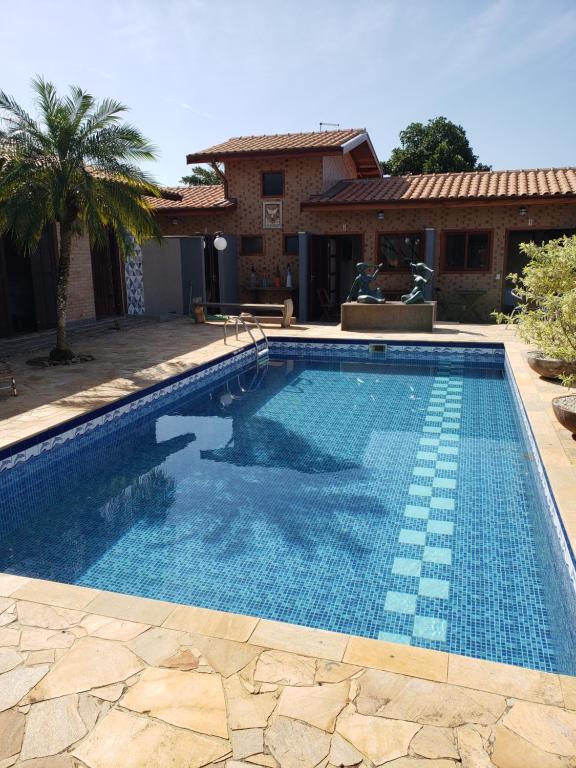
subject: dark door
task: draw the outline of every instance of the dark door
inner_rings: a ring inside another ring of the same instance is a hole
[[[96,317],[106,317],[125,314],[124,283],[122,276],[122,262],[114,236],[110,234],[106,243],[91,246],[91,254],[94,294]]]
[[[204,235],[204,242],[205,287],[206,291],[206,302],[215,302],[220,300],[219,275],[219,263],[218,252],[213,244],[214,238],[210,235]]]
[[[357,235],[314,236],[310,236],[309,257],[309,317],[310,321],[319,320],[334,320],[338,318],[340,304],[345,300],[352,282],[354,272],[353,265],[361,259],[361,237]]]
[[[5,279],[4,294],[5,309],[3,314],[6,318],[7,333],[24,333],[36,330],[36,312],[34,288],[32,274],[32,258],[23,254],[10,236],[3,237],[2,247],[3,273]]]
[[[521,274],[527,262],[526,256],[521,252],[520,247],[521,243],[533,242],[539,245],[560,237],[564,235],[570,236],[576,234],[576,229],[570,229],[556,229],[513,231],[508,231],[508,243],[505,274],[506,276],[512,273]],[[512,294],[512,284],[506,279],[502,301],[504,311],[509,311],[515,306],[516,301]]]
[[[56,326],[56,316],[57,312],[56,301],[57,266],[56,253],[56,244],[54,231],[50,227],[44,233],[37,249],[31,258],[31,271],[35,302],[36,322],[37,331]]]

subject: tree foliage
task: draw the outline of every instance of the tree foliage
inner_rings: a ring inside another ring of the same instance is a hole
[[[198,165],[192,167],[190,174],[183,177],[182,176],[181,183],[191,186],[204,185],[215,185],[223,183],[217,172],[212,169],[208,169]]]
[[[52,353],[54,359],[71,357],[66,345],[66,310],[72,238],[86,233],[93,244],[105,244],[110,232],[114,233],[122,255],[130,255],[133,242],[160,235],[147,197],[160,195],[160,191],[150,176],[139,167],[138,162],[155,159],[155,149],[134,126],[121,119],[127,108],[118,101],[107,98],[99,103],[87,92],[76,86],[70,87],[68,95],[59,97],[53,84],[37,77],[32,83],[39,119],[35,120],[10,96],[0,90],[0,235],[9,232],[24,252],[34,251],[47,224],[59,224],[59,248],[57,290],[57,344]]]
[[[399,134],[401,146],[393,149],[389,159],[381,163],[384,173],[395,176],[409,174],[436,173],[482,170],[490,170],[490,166],[481,164],[472,149],[464,129],[444,117],[438,117],[430,120],[425,124],[416,122],[410,124]]]
[[[520,337],[533,344],[548,357],[576,364],[576,236],[565,236],[539,246],[534,243],[524,243],[519,247],[529,260],[521,275],[512,274],[507,278],[513,283],[513,292],[519,299],[519,306],[512,316],[496,313],[497,322],[513,322],[517,324]],[[576,376],[565,376],[562,381],[567,385],[576,383]]]

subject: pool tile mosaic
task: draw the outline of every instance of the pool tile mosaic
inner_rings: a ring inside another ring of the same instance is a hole
[[[549,509],[550,499],[542,480],[535,482],[530,440],[505,374],[502,348],[387,345],[385,353],[372,354],[366,344],[273,343],[274,364],[257,376],[249,367],[250,351],[168,385],[0,460],[0,570],[259,616],[555,671],[576,672],[572,625],[567,616],[574,606],[570,572]]]

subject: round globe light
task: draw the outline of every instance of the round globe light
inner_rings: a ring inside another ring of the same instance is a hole
[[[219,235],[217,236],[216,236],[213,243],[215,248],[219,251],[223,251],[227,246],[227,242],[225,238],[223,236]]]

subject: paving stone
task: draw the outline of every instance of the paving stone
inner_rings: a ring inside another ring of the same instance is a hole
[[[390,762],[386,762],[386,768],[462,768],[461,763],[448,759],[427,759],[411,757],[402,757]]]
[[[81,744],[72,753],[91,768],[110,768],[118,765],[118,755],[122,756],[122,768],[166,768],[170,766],[177,768],[199,768],[218,761],[230,754],[230,746],[228,742],[219,741],[143,717],[116,710],[111,710]]]
[[[43,650],[41,651],[32,651],[27,654],[25,662],[26,666],[32,666],[38,664],[42,664],[47,663],[51,664],[55,662],[56,658],[55,650]]]
[[[573,768],[575,761],[571,758],[563,757],[543,751],[536,745],[529,742],[504,726],[498,725],[495,730],[495,739],[491,758],[493,764],[499,768],[525,768],[533,766],[537,768]]]
[[[179,606],[174,608],[167,619],[163,622],[163,626],[219,638],[243,642],[248,641],[259,619],[243,615],[211,610],[194,606]]]
[[[282,717],[276,717],[265,735],[265,741],[271,753],[282,768],[314,768],[328,755],[330,747],[330,736],[323,731],[295,720]]]
[[[564,701],[564,705],[566,708],[576,710],[576,677],[572,676],[565,676],[561,675],[560,678],[561,687]]]
[[[127,643],[127,647],[129,648],[148,664],[153,665],[158,665],[165,659],[169,658],[177,654],[185,644],[190,645],[192,640],[188,634],[181,631],[168,629],[157,627],[154,627],[141,634],[133,640]]]
[[[40,680],[49,672],[49,665],[40,665],[32,667],[19,667],[10,671],[0,675],[0,712],[7,710],[19,703]]]
[[[266,766],[269,768],[277,768],[278,763],[272,755],[263,753],[256,755],[250,756],[246,758],[246,762],[257,765]]]
[[[0,627],[7,626],[12,623],[16,621],[16,614],[8,613],[0,614]]]
[[[28,715],[26,723],[26,728],[21,756],[21,760],[26,760],[54,755],[65,750],[80,739],[88,732],[88,728],[80,715],[78,708],[79,699],[76,694],[41,702],[32,706]]]
[[[279,699],[277,711],[278,715],[300,720],[330,733],[334,731],[336,719],[348,702],[349,683],[345,681],[337,684],[327,684],[310,687],[285,687],[282,691]]]
[[[539,704],[517,701],[503,719],[501,724],[535,746],[546,752],[572,758],[576,757],[576,712]]]
[[[18,759],[18,755],[14,755],[9,758],[0,760],[0,768],[11,768],[11,766],[15,765],[15,764]]]
[[[7,597],[0,597],[0,614],[15,605],[15,600],[11,598]]]
[[[345,767],[358,765],[363,761],[364,757],[361,753],[338,733],[334,733],[331,742],[329,757],[330,764]]]
[[[337,732],[376,765],[407,755],[410,742],[421,726],[417,724],[398,720],[394,721],[352,713],[341,716],[338,720],[336,727]]]
[[[488,754],[487,746],[478,730],[472,725],[465,725],[458,728],[456,732],[459,753],[462,764],[462,768],[493,768],[494,765]]]
[[[129,641],[140,635],[151,627],[150,625],[116,619],[93,614],[89,614],[82,620],[81,625],[86,631],[88,635],[105,639],[123,641]]]
[[[158,600],[117,593],[105,592],[100,592],[88,603],[87,609],[90,613],[119,619],[123,621],[130,621],[155,626],[160,625],[164,620],[174,609],[174,604]]]
[[[506,701],[502,696],[441,683],[395,675],[374,670],[368,670],[359,680],[359,694],[356,700],[357,709],[359,713],[416,722],[424,724],[452,727],[469,723],[490,724],[496,722],[506,709]]]
[[[21,762],[18,763],[18,768],[79,768],[80,763],[69,754],[62,754],[56,756],[34,759]]]
[[[238,675],[234,675],[224,680],[224,685],[228,707],[228,721],[231,729],[241,729],[262,728],[266,727],[269,718],[276,705],[278,697],[277,693],[250,694],[244,687]]]
[[[231,732],[231,740],[233,753],[233,757],[240,760],[244,758],[263,753],[264,745],[263,739],[264,735],[263,729],[245,729]]]
[[[124,687],[123,682],[90,690],[90,695],[111,702],[117,701],[123,693]]]
[[[7,597],[12,595],[15,591],[31,580],[28,578],[15,575],[2,573],[0,576],[0,595]]]
[[[243,642],[212,637],[193,635],[194,647],[201,651],[215,671],[224,677],[228,677],[244,668],[262,652],[262,648]]]
[[[10,646],[5,648],[0,648],[0,674],[12,670],[24,660],[24,656]]]
[[[0,647],[19,646],[21,632],[19,628],[6,627],[2,627],[0,630]]]
[[[445,758],[460,759],[453,732],[451,729],[433,726],[424,725],[420,731],[415,736],[410,745],[410,752],[417,756],[433,759]]]
[[[362,668],[355,666],[338,662],[326,660],[318,660],[315,678],[315,683],[338,683],[350,678],[362,671]]]
[[[308,657],[281,651],[265,651],[258,659],[255,670],[254,679],[262,682],[277,683],[290,686],[313,686],[316,669],[316,663],[315,659]]]
[[[0,762],[19,754],[21,747],[24,734],[24,728],[26,719],[25,715],[15,710],[11,709],[0,713]]]
[[[559,676],[543,672],[494,662],[461,656],[451,655],[449,665],[448,682],[459,686],[463,686],[525,700],[562,706],[563,702],[562,692]]]
[[[45,678],[31,693],[31,701],[36,702],[47,699],[88,690],[124,680],[142,669],[142,663],[129,649],[115,642],[87,637],[77,640],[75,644],[54,666]]]
[[[162,667],[184,671],[191,671],[197,669],[200,665],[200,656],[195,655],[190,649],[185,649],[163,660],[160,664]]]
[[[251,643],[268,648],[337,661],[341,661],[345,651],[348,640],[347,635],[311,628],[291,625],[281,622],[263,619],[259,621],[257,626],[250,638]]]
[[[184,672],[177,670],[150,668],[145,670],[141,678],[124,696],[120,702],[121,706],[135,711],[148,713],[152,716],[164,720],[168,723],[209,735],[227,738],[228,734],[225,699],[220,675],[215,674],[207,675],[194,672]]]
[[[68,648],[72,646],[76,638],[69,632],[51,630],[36,628],[24,628],[21,635],[20,648],[24,651],[31,651]]]
[[[74,610],[35,603],[20,600],[17,604],[17,610],[18,620],[21,625],[30,626],[47,629],[60,630],[68,629],[79,624],[85,613]]]

